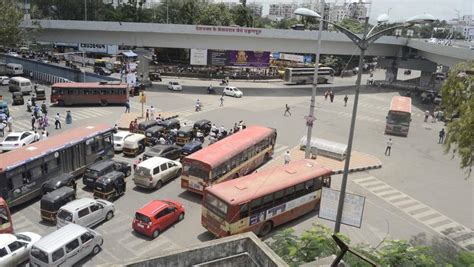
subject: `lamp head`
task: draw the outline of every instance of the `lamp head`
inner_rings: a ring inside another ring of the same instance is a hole
[[[378,16],[377,19],[377,23],[380,24],[387,23],[389,21],[389,17],[388,14],[382,14]]]
[[[411,17],[404,22],[411,24],[419,24],[432,23],[436,20],[435,19],[432,15],[428,14],[422,14]]]
[[[318,13],[312,10],[305,8],[299,8],[294,11],[294,14],[306,17],[310,17],[320,19],[321,17]]]

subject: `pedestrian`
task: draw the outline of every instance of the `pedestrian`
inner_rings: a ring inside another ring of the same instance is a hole
[[[234,122],[234,131],[233,132],[235,133],[239,131],[239,127],[236,122],[235,124]]]
[[[46,131],[43,131],[41,136],[40,139],[40,140],[44,140],[47,139],[48,135]]]
[[[443,127],[442,129],[439,133],[439,139],[438,143],[441,144],[444,142],[445,135],[445,131]]]
[[[42,114],[43,112],[46,116],[47,114],[47,107],[45,101],[43,101],[43,103],[41,104],[41,108]]]
[[[218,131],[218,130],[215,124],[212,124],[211,127],[211,132],[212,132],[217,135]]]
[[[55,129],[59,129],[57,128],[61,129],[61,127],[60,116],[58,112],[55,117]]]
[[[36,128],[35,126],[36,118],[34,114],[32,114],[31,117],[31,126],[33,132]]]
[[[344,105],[346,108],[347,105],[348,97],[349,96],[345,95],[344,100]]]
[[[290,108],[287,103],[286,105],[285,103],[285,109],[284,116],[288,116],[286,114],[288,113],[290,117],[291,115]]]
[[[155,110],[154,106],[151,106],[150,111],[150,117],[154,119],[155,119]]]
[[[8,116],[7,120],[8,132],[12,132],[12,127],[13,119],[11,115],[9,116]]]
[[[391,138],[389,138],[389,140],[387,142],[387,146],[385,151],[385,155],[388,156],[390,156],[391,150],[392,145],[393,143]]]
[[[125,113],[130,113],[130,103],[128,99],[125,103]]]
[[[225,128],[222,124],[221,127],[219,128],[219,132],[221,135],[225,132]]]
[[[118,125],[116,124],[114,124],[114,131],[113,129],[114,133],[116,133],[118,132]]]
[[[284,164],[289,164],[291,160],[290,153],[289,151],[286,151],[284,155]]]
[[[329,95],[329,91],[327,89],[324,94],[324,98],[326,98],[324,100],[326,101]]]
[[[329,95],[331,103],[334,101],[334,94],[332,90],[330,91],[330,95]]]
[[[223,107],[224,106],[223,102],[224,104],[224,99],[222,95],[220,98],[220,107]]]
[[[4,137],[4,130],[6,126],[4,122],[2,121],[0,121],[0,133],[1,137]]]
[[[436,123],[437,119],[435,115],[435,114],[434,110],[432,114],[431,112],[432,119],[431,122],[434,123]]]
[[[430,111],[428,109],[427,111],[426,109],[425,114],[424,122],[427,122],[430,115]]]
[[[149,114],[150,116],[149,111],[149,109],[146,109],[145,117],[146,115],[145,120],[149,120],[150,119]]]
[[[70,110],[69,109],[66,113],[66,117],[65,120],[66,124],[72,124],[72,115]]]
[[[40,139],[40,135],[39,134],[35,129],[34,134],[34,142],[41,140]]]

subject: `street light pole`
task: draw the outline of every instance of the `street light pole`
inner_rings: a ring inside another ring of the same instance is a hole
[[[84,16],[84,20],[87,21],[87,0],[84,0],[84,11],[85,9]]]

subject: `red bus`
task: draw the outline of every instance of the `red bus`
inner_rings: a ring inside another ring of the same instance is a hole
[[[114,154],[113,143],[113,127],[103,124],[102,125],[84,126],[69,130],[41,141],[30,144],[6,153],[0,154],[0,195],[8,204],[11,207],[18,205],[41,195],[43,184],[49,180],[63,173],[71,173],[76,176],[81,175],[87,166],[101,159],[112,158]]]
[[[202,194],[205,187],[211,184],[219,183],[223,181],[236,178],[247,174],[254,170],[263,163],[271,158],[276,140],[277,134],[276,130],[271,128],[260,126],[250,126],[192,154],[186,157],[182,160],[183,168],[183,174],[181,177],[181,188]]]
[[[385,134],[390,134],[407,136],[409,130],[411,119],[411,97],[395,96],[392,99],[389,112],[388,112],[385,130]]]
[[[311,160],[299,160],[277,167],[269,169],[240,178],[207,187],[204,192],[201,222],[203,227],[218,237],[222,237],[249,231],[253,232],[261,236],[268,234],[273,228],[319,208],[322,186],[330,187],[332,170],[321,166]]]
[[[51,98],[50,96],[51,103],[56,103],[60,106],[79,104],[99,104],[103,106],[110,104],[124,104],[128,99],[128,92],[126,84],[119,82],[107,82],[85,83],[78,83],[75,82],[71,83],[57,83],[52,85]]]
[[[0,198],[0,234],[5,233],[13,233],[13,226],[10,212],[8,206],[6,202],[3,198]]]

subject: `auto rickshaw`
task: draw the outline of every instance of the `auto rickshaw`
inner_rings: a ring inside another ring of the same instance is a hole
[[[40,202],[41,218],[44,220],[52,222],[56,222],[56,216],[59,209],[64,205],[72,200],[76,199],[76,194],[73,188],[67,187],[61,187],[48,193],[42,197]]]
[[[187,126],[180,129],[177,134],[176,140],[176,144],[181,146],[185,146],[184,145],[192,140],[194,136],[194,127],[192,126]]]
[[[143,134],[145,134],[145,131],[150,128],[156,126],[158,126],[158,122],[155,120],[150,120],[146,121],[143,121],[138,124],[138,130],[137,128],[136,133]]]
[[[73,188],[75,192],[76,190],[76,182],[74,179],[74,175],[71,173],[63,173],[56,177],[50,179],[42,185],[42,194],[44,195],[48,193],[56,190],[62,187],[67,186]]]
[[[158,125],[163,127],[163,133],[167,133],[172,129],[180,129],[180,123],[178,119],[174,118],[168,118],[170,119],[163,120],[159,122],[158,121]]]
[[[36,99],[39,100],[46,100],[46,96],[45,89],[43,88],[38,87],[35,89]]]
[[[19,92],[13,92],[12,95],[13,103],[11,104],[16,105],[24,105],[24,102],[23,93]]]
[[[150,72],[149,75],[150,80],[153,81],[160,81],[161,83],[162,79],[160,75],[160,73],[154,72]]]
[[[121,196],[125,194],[126,187],[126,183],[124,179],[124,175],[122,172],[114,171],[102,176],[97,179],[94,185],[94,189],[93,198],[99,198],[104,199],[110,201],[118,199]]]
[[[151,140],[159,139],[161,136],[164,128],[161,126],[154,126],[150,128],[148,128],[145,132],[145,136],[146,136],[145,140],[145,144],[148,146],[153,145]]]
[[[194,132],[195,134],[198,130],[206,136],[209,134],[212,126],[211,123],[211,121],[204,119],[203,119],[195,122],[193,128],[194,128]]]
[[[123,152],[125,156],[130,156],[134,157],[140,154],[145,151],[145,135],[141,134],[134,134],[130,136],[124,141]]]

